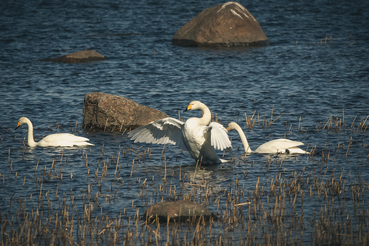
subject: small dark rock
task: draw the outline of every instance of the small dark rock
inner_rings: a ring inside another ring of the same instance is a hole
[[[147,124],[153,121],[168,117],[168,115],[156,109],[144,106],[124,97],[112,95],[106,93],[94,92],[85,95],[83,110],[83,125],[86,130],[122,131],[132,130],[139,127]]]
[[[185,46],[197,46],[220,47],[251,46],[264,46],[269,45],[268,39],[264,33],[258,22],[248,10],[240,4],[236,2],[228,2],[223,4],[222,4],[206,9],[192,19],[177,31],[172,40],[172,45]]]
[[[92,50],[83,50],[85,51],[80,51],[69,54],[56,58],[48,58],[41,60],[44,61],[60,62],[65,63],[79,63],[92,61],[101,60],[106,60],[106,58],[104,56],[97,52]]]
[[[160,223],[165,223],[169,220],[171,222],[187,221],[194,222],[203,217],[205,221],[214,216],[211,211],[204,207],[200,205],[190,201],[186,200],[177,200],[179,201],[157,203],[151,206],[146,210],[145,215],[145,219],[152,221],[158,218]]]

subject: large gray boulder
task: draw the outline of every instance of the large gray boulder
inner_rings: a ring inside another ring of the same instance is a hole
[[[152,221],[158,218],[160,223],[166,223],[169,218],[170,223],[171,222],[187,221],[192,222],[196,221],[202,217],[206,220],[214,216],[211,211],[201,205],[195,203],[188,200],[176,200],[178,201],[164,202],[155,204],[149,207],[146,211],[144,216],[146,220]]]
[[[65,63],[77,63],[93,61],[100,60],[106,60],[106,58],[104,56],[97,52],[92,50],[83,50],[85,51],[80,51],[68,54],[60,57],[54,58],[48,58],[41,60],[44,61],[60,62]]]
[[[172,40],[172,45],[185,46],[198,46],[221,47],[248,46],[262,46],[269,45],[268,39],[264,33],[258,22],[252,14],[242,5],[236,2],[228,2],[223,4],[222,4],[206,9],[192,19],[177,31]]]
[[[108,94],[107,93],[93,92],[85,95],[83,109],[83,124],[85,129],[89,131],[92,130],[115,131],[129,131],[156,120],[168,117],[168,115],[156,109],[144,106],[124,97]]]

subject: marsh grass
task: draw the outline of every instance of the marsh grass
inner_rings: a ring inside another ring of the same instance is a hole
[[[167,158],[169,146],[163,146],[161,153],[152,154],[151,149],[140,146],[118,147],[117,152],[108,154],[104,148],[82,149],[78,151],[78,165],[71,168],[72,157],[64,149],[48,164],[39,158],[33,172],[19,173],[12,162],[21,160],[9,149],[6,172],[1,173],[2,185],[0,220],[1,245],[251,245],[367,245],[369,241],[369,220],[367,168],[369,158],[368,147],[363,141],[355,140],[355,134],[367,132],[368,116],[346,123],[343,110],[342,117],[332,116],[315,128],[315,133],[346,134],[347,141],[337,146],[328,144],[318,148],[313,143],[309,143],[311,154],[306,156],[290,156],[286,155],[266,156],[256,159],[250,156],[232,158],[231,162],[214,167],[204,166],[199,163],[179,166],[173,165],[174,158]],[[143,215],[145,210],[155,202],[189,200],[205,206],[216,215],[210,219],[198,218],[189,219],[183,223],[160,223],[158,219],[149,222]],[[247,129],[272,127],[282,115],[274,118],[272,109],[270,116],[261,117],[255,112],[249,116],[245,115]],[[358,166],[355,172],[337,165],[338,161]],[[302,127],[303,123],[300,117],[296,131],[303,134],[312,133]],[[292,125],[285,123],[288,132],[294,131]],[[232,173],[232,178],[227,177],[228,173]],[[21,155],[29,154],[22,150]],[[101,152],[92,154],[91,150]],[[159,168],[152,163],[158,162]],[[214,172],[218,173],[215,180]]]

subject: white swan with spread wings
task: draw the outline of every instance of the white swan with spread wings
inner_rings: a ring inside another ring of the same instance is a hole
[[[188,106],[185,111],[192,110],[201,110],[204,115],[200,118],[190,118],[185,123],[179,120],[170,117],[155,121],[134,130],[128,133],[129,137],[136,142],[163,144],[167,144],[168,143],[176,145],[182,149],[188,151],[192,158],[205,164],[221,163],[222,161],[218,156],[215,149],[223,150],[226,149],[231,149],[231,144],[226,129],[220,124],[215,122],[211,122],[211,113],[208,107],[199,101],[192,101]]]

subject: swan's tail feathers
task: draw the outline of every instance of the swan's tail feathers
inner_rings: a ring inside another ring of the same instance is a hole
[[[297,148],[291,148],[286,150],[287,153],[290,154],[310,154],[310,153],[306,151],[301,149],[302,148],[295,147]]]
[[[68,141],[64,141],[66,142],[61,142],[58,144],[54,146],[59,146],[72,147],[76,146],[80,147],[85,146],[95,146],[95,145],[86,141],[73,141],[75,142]]]
[[[75,146],[96,146],[94,144],[87,142],[82,142],[78,143],[74,143]]]
[[[68,140],[71,146],[94,146],[94,144],[88,142],[91,141],[88,138],[79,136],[74,136],[74,135],[69,139]]]
[[[225,163],[230,162],[230,160],[220,159],[221,163]]]

